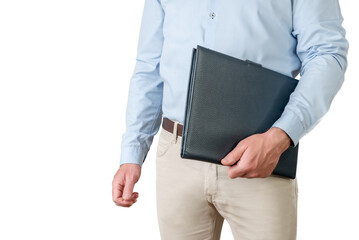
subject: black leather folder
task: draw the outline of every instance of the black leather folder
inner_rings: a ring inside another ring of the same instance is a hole
[[[290,95],[296,87],[298,80],[266,68],[248,60],[242,60],[202,46],[197,45],[197,49],[193,47],[191,68],[189,81],[181,147],[181,158],[204,161],[222,165],[220,161],[225,156],[243,139],[253,134],[266,132],[280,116],[289,100]],[[277,165],[272,174],[294,179],[296,174],[298,150],[299,144],[295,146],[290,146],[281,156]]]

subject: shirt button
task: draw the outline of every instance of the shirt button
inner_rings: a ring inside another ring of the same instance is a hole
[[[210,16],[212,19],[216,17],[214,16],[216,16],[214,12],[213,11],[210,15]]]

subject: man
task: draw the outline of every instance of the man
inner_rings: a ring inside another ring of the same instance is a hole
[[[163,121],[156,156],[156,173],[157,215],[162,239],[219,239],[223,220],[227,219],[235,239],[266,239],[273,240],[296,239],[297,217],[297,179],[290,179],[271,175],[281,154],[291,145],[296,146],[301,138],[315,126],[328,110],[334,97],[342,85],[347,65],[348,44],[342,24],[342,17],[338,0],[230,0],[226,1],[212,0],[145,0],[137,52],[136,65],[130,84],[126,117],[126,132],[123,134],[120,167],[113,179],[113,200],[118,206],[129,207],[135,202],[139,194],[132,189],[140,176],[141,168],[151,144]],[[201,45],[241,59],[248,59],[272,70],[294,77],[300,72],[301,77],[282,115],[267,132],[250,136],[240,142],[222,161],[225,166],[180,158],[181,130],[183,125],[192,48]]]

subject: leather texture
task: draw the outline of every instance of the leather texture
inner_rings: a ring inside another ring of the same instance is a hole
[[[189,80],[181,147],[181,158],[204,161],[222,165],[219,161],[237,145],[239,141],[253,134],[266,132],[280,116],[289,100],[290,95],[296,87],[298,80],[266,68],[247,60],[246,61],[197,45],[197,49],[193,47],[191,70],[189,76]],[[295,146],[290,146],[281,156],[277,165],[272,174],[295,179],[296,173],[299,144]]]

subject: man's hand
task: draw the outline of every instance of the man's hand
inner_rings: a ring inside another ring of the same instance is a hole
[[[277,164],[280,156],[290,145],[291,141],[288,135],[280,128],[273,127],[264,133],[251,135],[238,143],[236,147],[221,160],[221,163],[228,166],[228,176],[231,178],[241,177],[250,178],[264,178],[270,176]]]
[[[118,206],[127,207],[132,206],[136,202],[139,195],[138,192],[133,192],[134,187],[135,183],[139,180],[141,172],[141,167],[137,164],[127,163],[129,164],[122,164],[116,173],[113,179],[112,186],[112,194],[113,200]]]

